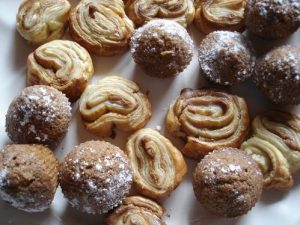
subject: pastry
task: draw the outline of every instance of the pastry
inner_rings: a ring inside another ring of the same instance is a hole
[[[164,197],[174,190],[181,182],[186,174],[187,168],[185,161],[181,153],[169,140],[153,129],[145,128],[138,131],[129,137],[125,150],[126,153],[130,160],[133,171],[133,182],[136,189],[143,195],[153,199]]]
[[[199,55],[198,57],[200,65],[200,74],[210,81],[217,84],[226,85],[232,85],[241,82],[245,80],[251,76],[254,70],[255,62],[255,58],[252,47],[250,43],[245,36],[237,32],[223,31],[216,31],[211,33],[204,38],[200,44],[199,49]]]
[[[134,30],[134,23],[125,15],[124,4],[122,0],[83,0],[71,11],[70,20],[70,34],[73,39],[84,47],[90,52],[102,56],[110,56],[118,54],[127,49],[129,40]]]
[[[134,33],[130,43],[132,56],[136,64],[137,64],[149,75],[160,78],[165,78],[175,76],[184,70],[191,62],[193,55],[193,42],[186,30],[176,22],[168,20],[157,19],[151,21],[145,25],[136,30]]]
[[[16,27],[21,36],[26,39],[30,43],[36,45],[40,45],[52,40],[62,38],[64,34],[68,21],[71,6],[68,0],[22,0],[18,10]]]
[[[79,108],[82,119],[87,129],[92,132],[102,137],[108,137],[114,134],[114,129],[115,127],[123,131],[131,132],[139,129],[145,126],[151,116],[151,106],[147,96],[140,92],[139,87],[134,82],[118,76],[110,76],[98,81],[96,84],[92,84],[87,87],[82,96],[80,101]]]
[[[215,90],[205,89],[194,90],[192,89],[183,89],[181,93],[170,106],[166,120],[166,127],[172,136],[184,139],[186,142],[185,146],[182,151],[187,156],[196,159],[200,159],[208,153],[216,149],[227,147],[239,147],[242,143],[247,135],[249,128],[249,117],[247,105],[244,99],[240,97]]]
[[[32,85],[42,84],[51,86],[63,92],[71,101],[75,101],[79,98],[86,87],[89,80],[92,76],[94,71],[92,60],[89,54],[85,49],[75,42],[64,40],[55,40],[41,46],[28,56],[27,65],[27,84],[31,86]]]
[[[292,187],[293,183],[292,174],[300,168],[300,117],[287,112],[277,111],[269,111],[261,115],[259,115],[252,121],[253,137],[243,143],[241,149],[245,151],[252,156],[252,157],[258,164],[264,176],[264,187],[267,189],[273,188],[278,189],[288,189]]]
[[[88,141],[77,146],[66,156],[61,164],[59,178],[61,188],[64,195],[72,206],[81,211],[90,214],[102,214],[107,212],[120,204],[131,188],[132,178],[132,171],[127,157],[118,147],[104,141]]]
[[[49,208],[53,200],[58,184],[58,162],[51,150],[40,145],[31,145],[13,144],[11,145],[6,145],[0,152],[0,197],[6,202],[16,208],[30,213],[41,212]]]

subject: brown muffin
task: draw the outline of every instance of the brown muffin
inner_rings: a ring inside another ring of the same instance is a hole
[[[58,162],[51,150],[41,145],[21,145],[13,144],[11,145],[6,145],[2,151],[0,151],[0,195],[2,199],[18,209],[28,212],[40,212],[45,210],[50,207],[54,197],[58,183]]]
[[[67,198],[72,206],[86,213],[93,214],[102,214],[107,212],[120,204],[131,188],[132,180],[132,171],[128,160],[125,154],[116,146],[104,141],[88,141],[74,148],[65,158],[61,165],[59,178],[61,187],[65,197]]]
[[[254,81],[256,85],[269,99],[275,103],[280,104],[300,104],[300,48],[295,46],[286,45],[274,49],[265,55],[259,63],[257,64],[254,75]]]
[[[288,36],[294,32],[299,28],[300,24],[300,5],[299,0],[248,0],[245,11],[245,22],[248,29],[255,34],[263,38],[270,39],[278,39],[283,38]]]
[[[252,75],[254,69],[255,63],[255,57],[250,42],[241,34],[237,32],[223,31],[216,31],[211,33],[204,38],[200,44],[199,49],[200,76],[201,74],[210,81],[218,84],[225,85],[232,85],[243,81]]]
[[[54,146],[58,144],[67,131],[71,118],[71,109],[69,101],[63,93],[52,87],[41,85],[37,85],[35,86],[27,87],[22,91],[20,95],[15,98],[10,105],[6,117],[6,131],[10,139],[15,143],[22,144],[33,143]]]
[[[193,55],[193,42],[186,30],[176,22],[163,19],[155,19],[135,31],[130,43],[132,56],[135,62],[144,69],[147,74],[155,77],[162,78],[172,77],[183,71],[191,62]]]
[[[217,215],[227,217],[236,217],[247,213],[255,204],[259,198],[262,192],[263,182],[263,178],[262,174],[254,160],[244,152],[234,148],[225,148],[216,150],[204,157],[197,166],[193,175],[193,184],[194,192],[197,198],[203,205],[206,208],[211,212]]]

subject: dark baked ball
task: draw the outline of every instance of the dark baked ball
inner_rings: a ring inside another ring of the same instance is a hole
[[[237,149],[231,148],[223,148],[225,149],[216,150],[204,157],[197,166],[194,172],[193,179],[193,186],[196,197],[209,211],[217,215],[227,217],[236,217],[247,213],[255,204],[258,200],[262,192],[263,184],[263,176],[257,165],[253,159],[245,153]]]
[[[53,200],[58,184],[58,162],[51,150],[41,145],[22,145],[15,144],[11,145],[6,145],[2,151],[0,151],[0,195],[2,199],[18,209],[28,212],[40,212],[49,208]]]
[[[266,54],[262,59],[257,65],[255,71],[254,77],[254,81],[259,89],[268,97],[275,103],[280,104],[300,104],[300,48],[295,46],[286,45],[277,48]]]
[[[252,75],[254,69],[255,63],[255,58],[251,44],[248,41],[245,36],[237,32],[223,31],[216,31],[211,33],[204,38],[200,44],[199,48],[199,52],[200,74],[212,82],[223,85],[232,85],[239,82],[243,81]]]
[[[132,171],[127,156],[116,146],[104,141],[88,141],[74,148],[65,158],[61,165],[59,178],[61,187],[65,197],[67,198],[72,206],[86,213],[93,214],[102,214],[107,212],[120,204],[131,188],[132,180]]]
[[[257,35],[263,38],[270,39],[278,39],[283,38],[288,36],[294,32],[299,28],[300,24],[300,4],[299,0],[248,0],[245,10],[245,20],[247,28],[252,32]]]
[[[71,109],[69,101],[63,93],[49,86],[38,85],[34,86],[28,87],[22,91],[20,95],[15,98],[10,105],[6,117],[6,131],[8,135],[13,142],[21,144],[32,143],[54,146],[61,140],[67,131],[71,117]]]
[[[130,45],[131,47],[131,51],[134,61],[144,69],[146,73],[154,77],[163,78],[171,77],[183,71],[191,62],[193,55],[193,42],[184,27],[173,21],[161,19],[156,19],[147,23],[147,24],[136,30],[131,39]]]

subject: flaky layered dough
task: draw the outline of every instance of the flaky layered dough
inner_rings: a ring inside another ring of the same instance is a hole
[[[237,96],[218,91],[206,89],[199,90],[183,89],[181,94],[170,106],[166,120],[167,130],[175,137],[183,138],[187,142],[182,152],[187,156],[196,159],[200,159],[209,152],[210,152],[216,149],[227,147],[234,147],[238,148],[244,140],[248,132],[249,126],[249,118],[247,105],[244,99]]]
[[[81,98],[79,108],[82,119],[87,129],[92,132],[102,137],[107,137],[113,135],[113,128],[115,127],[123,131],[134,131],[145,126],[151,116],[151,106],[147,97],[140,91],[138,86],[133,82],[124,78],[116,76],[109,76],[99,81],[95,84],[89,85],[85,90]]]
[[[133,22],[125,15],[124,4],[122,0],[83,0],[71,11],[70,22],[70,34],[74,40],[82,45],[90,52],[104,56],[110,56],[118,54],[127,49],[129,40],[134,30]]]
[[[241,149],[245,151],[253,157],[253,158],[258,164],[264,175],[264,187],[268,189],[272,188],[279,189],[289,189],[293,184],[292,174],[300,168],[300,117],[287,112],[275,111],[269,111],[254,118],[252,125],[253,133],[253,137],[243,143]]]

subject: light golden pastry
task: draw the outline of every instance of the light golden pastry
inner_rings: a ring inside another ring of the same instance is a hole
[[[292,174],[300,168],[300,117],[287,112],[275,111],[269,111],[256,117],[252,123],[253,137],[243,143],[241,149],[245,151],[253,157],[253,158],[258,164],[264,176],[264,187],[267,189],[273,188],[278,189],[289,189],[293,184]]]
[[[196,0],[194,4],[196,9],[195,18],[194,20],[196,25],[203,33],[207,34],[213,31],[219,30],[240,31],[244,29],[245,25],[244,16],[244,12],[247,0]]]
[[[71,11],[70,20],[70,33],[73,39],[84,47],[90,52],[103,56],[110,56],[118,54],[127,49],[129,40],[134,30],[134,23],[125,15],[124,4],[122,0],[83,0]]]
[[[193,5],[193,0],[176,0],[178,1],[172,0],[128,0],[126,4],[126,12],[129,17],[137,26],[141,26],[153,19],[157,18],[174,20],[186,28],[193,21],[195,13],[195,9]]]
[[[41,46],[28,56],[27,65],[27,84],[31,86],[41,84],[51,86],[63,92],[72,101],[76,101],[80,96],[86,87],[89,80],[92,76],[94,71],[92,60],[89,54],[85,49],[75,42],[64,40],[55,40]]]
[[[249,117],[247,105],[244,99],[240,97],[219,91],[207,89],[194,90],[190,89],[183,89],[180,95],[170,106],[166,121],[167,130],[175,137],[183,138],[186,142],[183,152],[186,156],[196,159],[200,159],[208,153],[216,149],[227,147],[239,148],[249,130]]]
[[[133,179],[135,188],[143,195],[154,199],[164,197],[174,190],[181,182],[186,174],[187,168],[185,161],[181,153],[169,140],[153,129],[148,128],[144,128],[133,134],[128,140],[125,151],[130,160],[131,165],[133,169]]]
[[[79,108],[82,119],[87,129],[92,132],[102,137],[108,137],[114,134],[113,130],[115,127],[123,131],[134,131],[144,127],[150,118],[151,116],[151,106],[147,96],[142,93],[134,82],[118,76],[110,76],[100,80],[94,84],[88,85],[81,97]]]
[[[71,7],[70,3],[66,0],[23,0],[20,5],[17,16],[17,23],[16,27],[21,36],[32,44],[36,45],[40,45],[49,41],[56,39],[60,39],[64,34],[67,24]]]
[[[137,196],[132,196],[124,199],[123,203],[108,216],[106,221],[108,225],[167,225],[162,219],[164,212],[164,208],[152,200]]]

